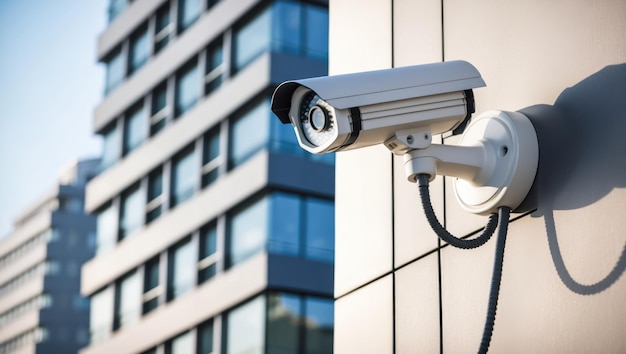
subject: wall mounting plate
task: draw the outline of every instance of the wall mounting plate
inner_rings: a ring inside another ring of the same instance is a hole
[[[473,182],[457,178],[453,182],[456,198],[463,208],[470,212],[485,215],[497,212],[499,206],[507,206],[514,210],[520,205],[527,195],[534,181],[538,163],[539,151],[536,133],[532,124],[526,116],[518,112],[488,111],[471,120],[460,140],[458,146],[472,146],[483,145],[485,149],[485,164],[492,167],[484,170]]]

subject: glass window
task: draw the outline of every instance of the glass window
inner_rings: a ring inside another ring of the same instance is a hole
[[[211,320],[204,323],[199,326],[197,332],[197,345],[196,354],[212,354],[214,349],[213,348],[213,321]]]
[[[115,209],[110,202],[104,209],[97,213],[97,237],[96,254],[98,255],[113,248],[117,241],[117,219]]]
[[[99,342],[109,337],[112,329],[114,310],[114,296],[113,287],[108,287],[96,293],[91,297],[90,330],[91,343]]]
[[[202,0],[178,0],[178,6],[179,4],[178,13],[178,21],[179,33],[183,31],[193,24],[199,17],[202,10]]]
[[[264,52],[270,47],[270,36],[271,16],[270,11],[265,10],[243,26],[235,31],[234,38],[234,68],[236,72],[247,65]]]
[[[192,245],[190,241],[186,241],[183,243],[178,245],[169,252],[169,257],[168,261],[169,265],[168,278],[168,299],[171,300],[186,293],[192,289],[195,283],[195,273],[196,259],[194,256]]]
[[[205,80],[205,96],[219,87],[222,83],[225,70],[225,66],[223,60],[223,47],[221,38],[213,43],[207,49],[206,71]]]
[[[218,178],[219,172],[219,168],[222,163],[222,159],[220,153],[220,131],[218,126],[205,134],[203,144],[203,151],[202,184],[203,188],[211,184]]]
[[[119,159],[121,151],[120,147],[121,143],[119,139],[119,132],[116,125],[116,121],[114,121],[102,131],[102,135],[103,139],[102,152],[102,156],[100,164],[100,171],[103,171],[113,165]]]
[[[267,224],[269,209],[269,202],[268,198],[264,198],[251,205],[233,215],[230,221],[229,229],[230,234],[229,259],[229,265],[233,266],[249,258],[255,254],[263,250],[266,242]]]
[[[334,206],[333,201],[311,198],[306,200],[306,257],[312,259],[329,262],[334,262]]]
[[[235,119],[230,130],[230,166],[233,167],[240,164],[264,147],[267,143],[269,135],[269,115],[270,109],[269,104],[269,100],[265,99],[259,102],[253,107],[238,118]]]
[[[174,158],[172,164],[170,196],[170,207],[173,207],[191,198],[195,191],[198,169],[193,144],[185,149]]]
[[[125,277],[117,284],[116,291],[116,309],[115,324],[116,328],[121,328],[126,327],[135,323],[139,320],[141,303],[140,302],[142,292],[141,289],[141,283],[137,271],[134,271]]]
[[[282,52],[297,54],[300,53],[303,26],[301,24],[301,13],[302,5],[298,3],[280,1],[273,4],[272,32],[271,36],[272,40],[272,49]]]
[[[167,342],[165,346],[165,354],[188,354],[192,353],[193,344],[191,332],[186,332],[182,334]]]
[[[127,6],[128,2],[128,0],[109,0],[108,13],[108,22],[110,23],[116,18],[124,11]]]
[[[167,118],[170,114],[171,111],[167,103],[167,81],[164,81],[155,88],[152,93],[151,111],[150,126],[150,135],[153,136],[164,128],[167,122]]]
[[[198,283],[201,283],[211,278],[216,274],[217,250],[217,229],[215,224],[213,223],[201,229],[200,236],[200,243],[198,269]]]
[[[148,179],[147,201],[146,210],[146,224],[147,224],[158,218],[162,214],[163,204],[163,178],[162,167],[158,167],[149,174]]]
[[[297,256],[299,253],[300,245],[301,223],[300,219],[301,209],[301,201],[299,196],[282,193],[276,193],[271,196],[271,220],[269,234],[268,252]]]
[[[155,45],[155,49],[154,47],[155,54],[165,48],[169,42],[170,35],[173,31],[170,18],[170,5],[168,1],[167,3],[157,10],[156,18],[155,33],[154,37]]]
[[[128,70],[128,75],[130,75],[146,63],[149,57],[150,53],[147,24],[143,24],[137,31],[131,35],[130,40],[130,46]]]
[[[141,228],[143,224],[143,220],[144,200],[140,192],[139,184],[137,184],[123,193],[121,199],[120,221],[119,226],[119,241],[125,238]]]
[[[302,312],[301,299],[298,295],[284,294],[268,294],[268,301],[267,326],[267,353],[299,353],[299,331],[302,321]]]
[[[333,353],[333,337],[334,317],[333,300],[320,298],[306,297],[305,302],[306,323],[305,330],[306,344],[305,353],[310,354],[329,354]]]
[[[106,67],[105,94],[107,94],[121,84],[125,76],[125,66],[122,49],[119,47],[113,51],[105,61]]]
[[[144,108],[143,99],[137,103],[125,114],[124,127],[123,150],[123,154],[126,155],[143,143],[147,136],[147,116]]]
[[[159,261],[159,257],[157,256],[146,263],[144,270],[143,295],[143,306],[142,310],[143,314],[147,313],[155,309],[158,305],[159,296],[161,293],[161,289],[159,285],[159,281],[160,273],[159,268],[160,266]]]
[[[200,81],[199,72],[197,66],[197,60],[195,57],[193,60],[184,65],[182,69],[177,73],[176,78],[175,107],[175,116],[178,117],[186,112],[195,105],[200,95]]]
[[[225,354],[260,354],[264,353],[265,322],[266,305],[265,296],[259,296],[254,299],[234,309],[227,314],[226,343]]]
[[[305,9],[305,21],[306,25],[305,30],[306,35],[305,39],[306,47],[306,56],[314,59],[327,60],[328,56],[328,35],[329,31],[328,16],[328,10],[321,7],[311,5],[307,5]]]

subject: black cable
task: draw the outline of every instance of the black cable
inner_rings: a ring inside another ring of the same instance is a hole
[[[428,187],[429,181],[429,176],[425,174],[421,174],[417,176],[420,195],[425,214],[430,225],[440,238],[451,245],[460,248],[469,249],[478,247],[487,242],[497,227],[498,233],[492,278],[490,292],[485,325],[481,342],[478,352],[480,354],[487,353],[490,343],[494,326],[502,274],[504,252],[511,208],[504,206],[499,208],[499,214],[491,214],[488,222],[482,234],[474,239],[466,240],[458,238],[452,235],[440,224],[435,215],[432,206]]]
[[[495,213],[490,215],[488,222],[483,231],[477,238],[469,239],[467,240],[456,237],[451,234],[441,225],[436,216],[432,207],[429,191],[429,175],[423,174],[419,174],[417,177],[419,191],[425,215],[432,228],[443,241],[457,248],[468,249],[476,248],[487,242],[495,231],[498,221],[498,217]]]
[[[498,232],[494,263],[489,299],[486,320],[483,335],[478,353],[487,353],[492,335],[497,308],[503,265],[503,261],[509,217],[511,208],[504,206],[499,208],[499,216],[500,222],[498,226]]]

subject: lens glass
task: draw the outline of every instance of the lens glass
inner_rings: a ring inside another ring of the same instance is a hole
[[[319,132],[325,129],[327,125],[328,121],[327,117],[324,112],[323,109],[318,106],[313,106],[309,112],[309,121],[313,130]]]
[[[333,111],[331,106],[329,105],[313,92],[309,92],[303,99],[300,108],[300,119],[304,138],[315,147],[324,145],[335,138],[336,130]]]

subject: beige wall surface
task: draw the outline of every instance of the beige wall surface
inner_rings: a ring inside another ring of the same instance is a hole
[[[626,352],[626,276],[626,140],[623,136],[626,126],[626,1],[559,0],[543,1],[484,0],[478,1],[448,0],[330,0],[330,74],[460,59],[471,62],[478,69],[488,86],[475,90],[477,114],[490,109],[521,111],[533,121],[540,145],[540,161],[535,183],[524,205],[526,213],[513,214],[506,247],[500,299],[490,352],[513,353]],[[336,325],[335,340],[337,353],[408,353],[427,352],[468,353],[477,351],[485,318],[496,239],[473,251],[439,246],[423,215],[415,185],[407,183],[401,160],[379,147],[337,154],[336,193]],[[487,219],[463,211],[447,178],[438,177],[430,187],[436,213],[452,233],[464,237],[482,227]],[[445,144],[454,144],[458,137],[444,138]],[[365,320],[371,317],[380,319],[380,324]]]

